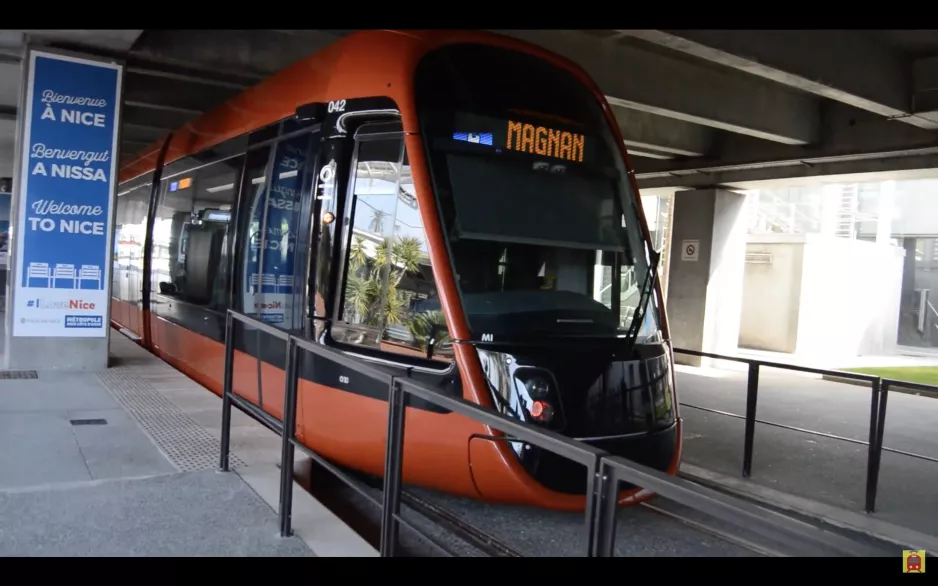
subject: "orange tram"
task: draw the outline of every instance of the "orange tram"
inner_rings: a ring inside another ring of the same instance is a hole
[[[230,308],[453,395],[672,474],[677,473],[681,452],[681,429],[663,299],[655,276],[657,263],[626,152],[611,110],[598,88],[578,66],[540,48],[494,34],[464,31],[369,31],[352,34],[258,84],[147,149],[119,171],[111,324],[139,339],[141,344],[215,393],[222,392],[226,309]],[[407,409],[403,482],[480,500],[582,511],[587,477],[582,466],[414,398]],[[306,354],[299,364],[297,437],[304,445],[341,465],[373,475],[382,475],[387,419],[387,387],[329,360]],[[282,418],[285,343],[235,322],[233,390],[275,418]],[[652,494],[629,485],[621,494],[622,505],[646,499]]]

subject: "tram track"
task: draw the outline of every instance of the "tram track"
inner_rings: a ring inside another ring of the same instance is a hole
[[[377,549],[380,544],[380,502],[382,487],[382,479],[344,470],[348,481],[361,485],[357,487],[350,487],[332,473],[310,459],[305,466],[297,467],[295,478],[303,488],[332,511]],[[483,555],[490,557],[525,557],[521,553],[479,528],[439,506],[404,489],[401,495],[402,515],[413,524],[415,520],[407,514],[409,509]],[[421,557],[441,552],[448,556],[459,557],[465,553],[426,531],[426,526],[418,535],[402,524],[398,548],[402,557]],[[417,541],[429,541],[436,552],[428,551],[414,543],[415,537]],[[374,498],[363,497],[364,489],[372,491]]]
[[[402,489],[400,534],[396,556],[405,557],[579,557],[585,556],[586,526],[582,513],[563,512],[520,506],[493,504],[415,487]],[[617,512],[614,556],[619,557],[788,557],[805,555],[800,545],[773,541],[758,533],[662,497],[621,509]],[[298,467],[296,480],[315,498],[325,505],[378,550],[380,543],[382,479],[335,467],[347,478],[341,479],[333,472],[311,461]],[[792,519],[817,526],[869,547],[870,555],[885,555],[883,545],[796,516]],[[841,555],[832,548],[831,555]]]
[[[646,502],[640,504],[640,506],[657,514],[679,522],[687,526],[702,532],[713,536],[766,557],[789,557],[788,555],[776,549],[755,543],[755,542],[712,527],[708,525],[650,503]]]
[[[582,515],[522,507],[490,504],[418,488],[407,488],[402,491],[401,515],[419,534],[405,524],[401,525],[398,555],[406,557],[435,557],[440,555],[456,557],[560,557],[584,555],[586,527]],[[716,556],[721,557],[784,556],[781,552],[700,522],[657,504],[646,503],[620,510],[617,525],[616,556]],[[347,471],[348,480],[359,485],[351,487],[317,464],[311,463],[296,472],[301,485],[375,547],[379,548],[380,528],[381,479]]]
[[[526,557],[520,553],[484,531],[464,521],[457,516],[407,491],[402,491],[402,504],[406,505],[428,518],[436,520],[464,540],[492,557]]]

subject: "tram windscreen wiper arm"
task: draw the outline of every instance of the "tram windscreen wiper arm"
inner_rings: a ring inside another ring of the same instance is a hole
[[[643,282],[638,304],[635,309],[626,338],[628,346],[629,352],[634,348],[641,326],[644,321],[647,306],[650,301],[651,296],[655,289],[657,278],[657,269],[661,254],[653,249],[649,248],[650,261],[648,267],[648,272]]]

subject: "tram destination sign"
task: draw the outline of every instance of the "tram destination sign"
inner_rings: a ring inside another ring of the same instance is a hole
[[[108,309],[110,300],[112,212],[115,200],[119,119],[123,68],[119,64],[31,49],[29,53],[16,203],[17,217],[13,313],[13,335],[20,337],[105,337],[108,332]]]
[[[535,120],[535,115],[530,115],[528,121],[517,118],[498,119],[475,113],[457,112],[454,118],[452,140],[471,143],[493,148],[496,153],[508,151],[523,153],[556,161],[590,164],[595,164],[595,137],[572,130],[562,128],[559,124],[550,124]]]
[[[507,123],[507,133],[506,148],[527,153],[556,158],[574,162],[583,162],[585,139],[584,135],[576,133],[518,121],[510,120]]]

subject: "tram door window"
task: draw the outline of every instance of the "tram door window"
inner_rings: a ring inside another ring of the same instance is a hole
[[[172,319],[185,321],[185,315],[170,311],[168,306],[171,301],[179,301],[223,312],[227,308],[228,272],[227,243],[232,233],[229,229],[238,180],[245,156],[231,158],[161,181],[161,195],[153,228],[152,277],[155,311]],[[200,327],[184,324],[198,331]]]
[[[346,254],[343,273],[342,300],[338,309],[340,323],[332,328],[333,338],[339,342],[359,345],[403,356],[452,361],[452,347],[448,339],[448,332],[438,299],[429,257],[425,230],[418,206],[409,163],[401,138],[359,142],[351,197],[346,217],[350,219],[345,237]]]
[[[310,191],[314,161],[314,134],[304,134],[280,142],[276,145],[268,182],[265,172],[268,161],[255,158],[250,161],[246,173],[252,177],[249,187],[251,209],[244,253],[244,272],[242,276],[242,311],[277,327],[287,330],[302,330],[305,311],[305,281],[309,258],[309,250],[297,250],[298,231],[309,225],[301,219],[309,215],[311,202]],[[263,149],[267,155],[270,149]]]
[[[242,269],[240,276],[241,285],[236,294],[236,308],[246,314],[256,317],[263,312],[255,293],[259,276],[257,271],[262,237],[261,232],[264,221],[264,207],[266,200],[267,170],[271,149],[270,147],[264,147],[248,152],[242,183],[243,201],[249,202],[249,213],[247,217],[246,237],[242,242],[242,257],[239,265]]]

